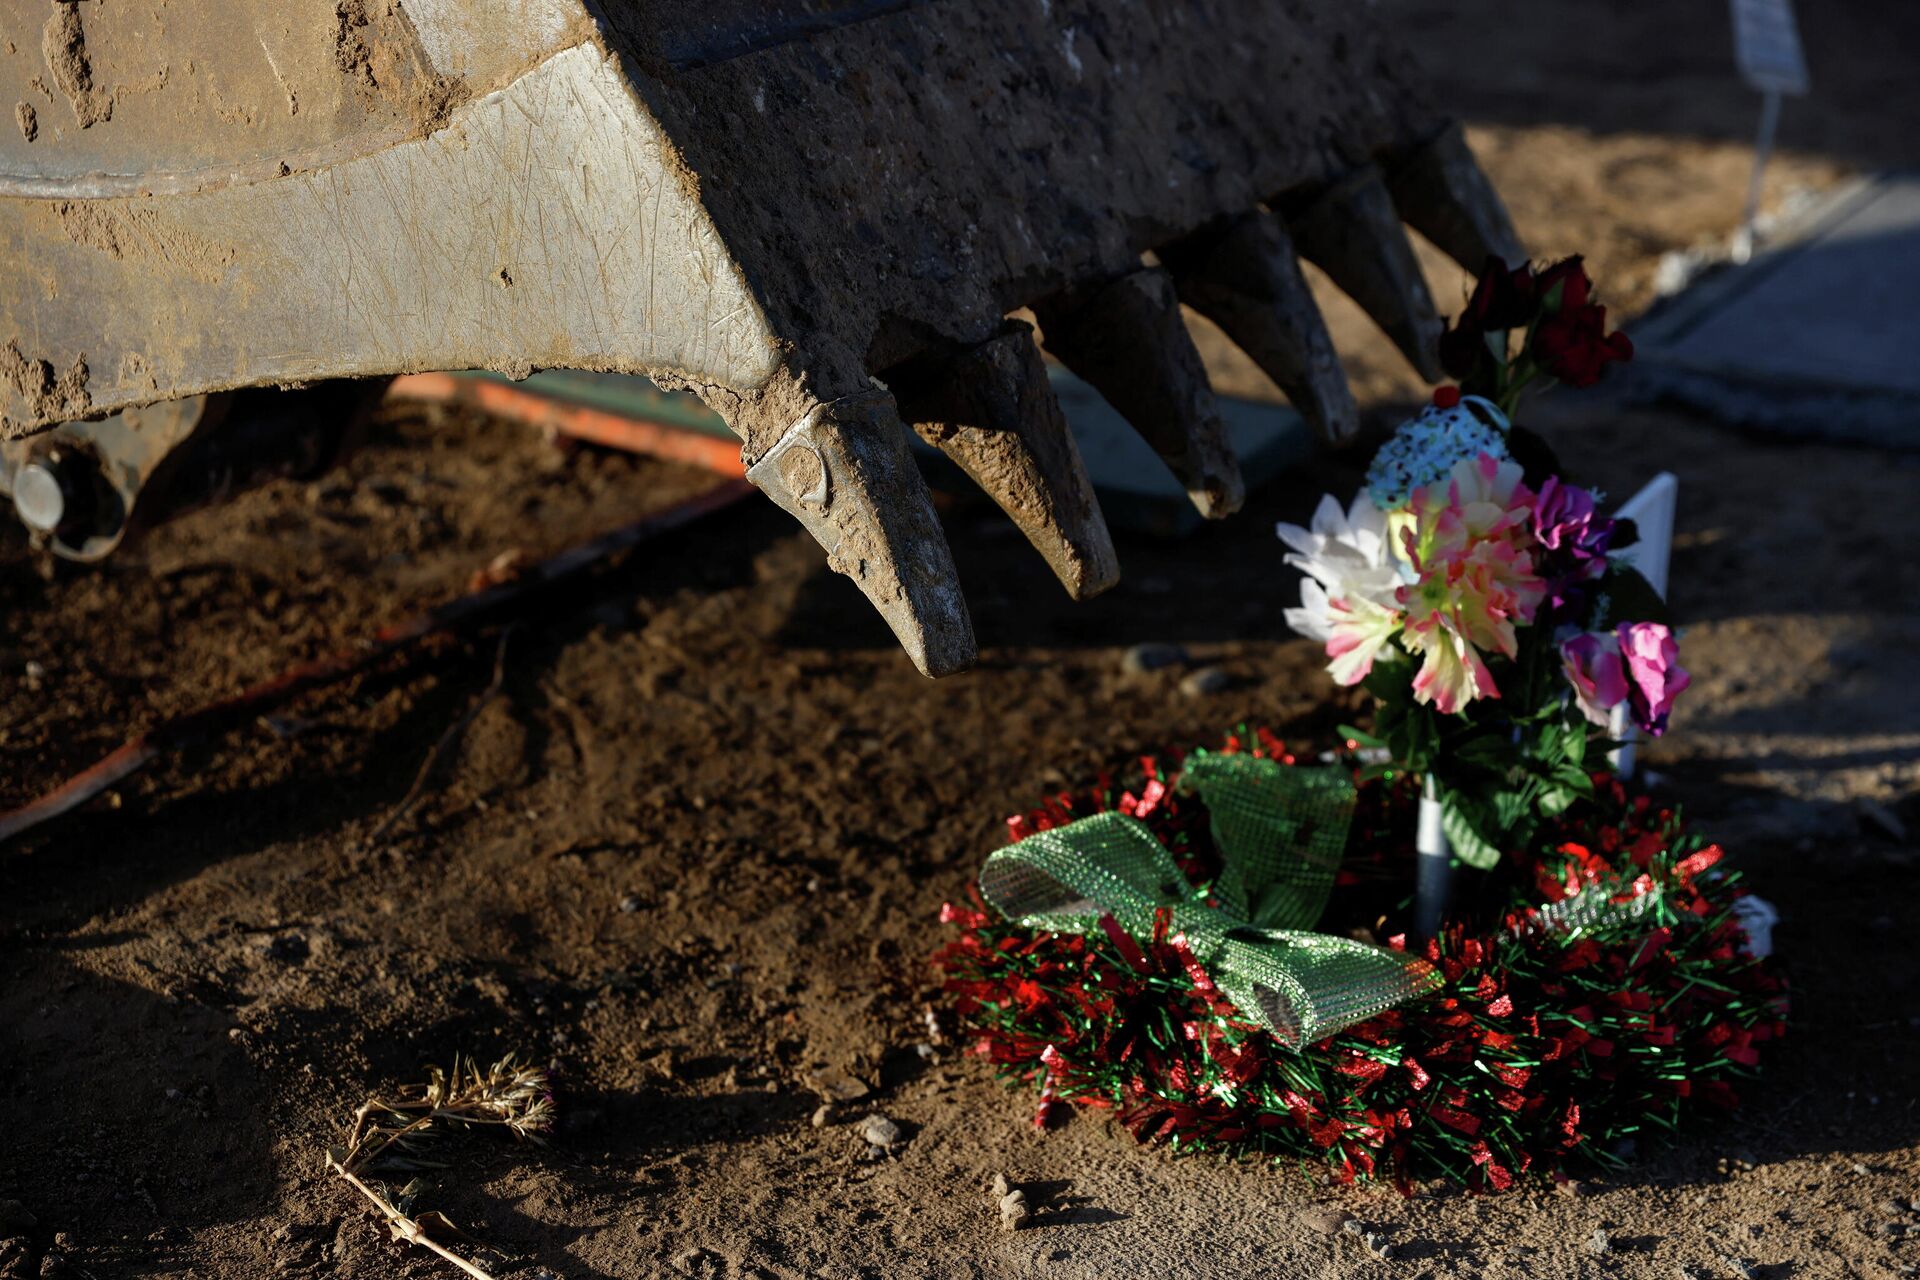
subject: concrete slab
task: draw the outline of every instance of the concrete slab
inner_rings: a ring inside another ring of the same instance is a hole
[[[1838,190],[1790,226],[1749,263],[1707,276],[1630,328],[1636,347],[1630,393],[1636,400],[1677,400],[1731,422],[1777,432],[1920,450],[1920,218],[1920,173],[1864,178]]]

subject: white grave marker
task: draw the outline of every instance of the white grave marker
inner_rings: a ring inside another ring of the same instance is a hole
[[[1808,74],[1791,0],[1732,0],[1735,54],[1742,76],[1763,98],[1754,162],[1742,223],[1734,239],[1733,258],[1738,263],[1750,259],[1765,167],[1774,144],[1783,95],[1804,96],[1809,90]]]

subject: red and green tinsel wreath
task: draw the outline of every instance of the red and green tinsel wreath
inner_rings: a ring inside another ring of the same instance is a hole
[[[1499,1191],[1523,1174],[1553,1174],[1571,1159],[1615,1165],[1637,1140],[1669,1135],[1692,1114],[1737,1106],[1736,1083],[1755,1075],[1761,1046],[1783,1033],[1787,987],[1772,961],[1754,958],[1734,904],[1746,893],[1718,847],[1689,832],[1678,813],[1601,776],[1596,799],[1564,812],[1534,848],[1512,853],[1425,953],[1445,977],[1440,990],[1294,1052],[1235,1011],[1164,928],[1137,940],[1114,928],[1083,936],[1046,933],[999,920],[980,902],[942,909],[961,934],[936,956],[977,1053],[1041,1092],[1036,1124],[1052,1124],[1070,1103],[1108,1110],[1139,1140],[1318,1168],[1340,1182],[1387,1178],[1404,1190],[1432,1176]],[[1412,874],[1415,791],[1402,780],[1363,783],[1349,850],[1321,930],[1406,946],[1394,930]],[[1055,796],[1034,812],[1008,820],[1015,840],[1111,808],[1145,821],[1197,885],[1219,871],[1204,803],[1169,786],[1177,767],[1148,757],[1132,789]],[[1285,745],[1265,731],[1230,738],[1226,747],[1294,764]],[[1585,911],[1565,910],[1577,894]]]

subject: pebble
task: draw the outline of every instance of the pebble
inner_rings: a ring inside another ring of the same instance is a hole
[[[1356,1219],[1349,1219],[1342,1224],[1341,1230],[1357,1239],[1373,1256],[1381,1260],[1389,1260],[1393,1255],[1392,1245],[1383,1234],[1368,1229]]]
[[[31,660],[25,663],[23,673],[28,682],[38,682],[44,679],[47,673],[46,667],[42,663]]]
[[[1188,662],[1188,653],[1181,645],[1166,643],[1142,643],[1130,647],[1123,656],[1122,663],[1123,670],[1130,674],[1141,674]]]
[[[1188,697],[1200,697],[1213,695],[1227,690],[1233,683],[1232,678],[1226,671],[1218,667],[1208,666],[1199,668],[1189,673],[1180,681],[1179,688],[1182,694]]]
[[[811,1119],[812,1126],[816,1128],[824,1128],[832,1122],[834,1111],[831,1103],[820,1105],[813,1113]]]
[[[1003,1199],[1010,1194],[1013,1189],[1006,1176],[1002,1173],[995,1173],[990,1185],[992,1193],[996,1201]]]
[[[630,914],[638,912],[641,906],[640,898],[633,895],[626,895],[619,901],[618,908],[621,913]]]
[[[1605,1227],[1595,1227],[1586,1243],[1586,1251],[1597,1257],[1609,1255],[1613,1250],[1611,1236]]]
[[[1751,1263],[1744,1259],[1731,1257],[1721,1259],[1725,1268],[1736,1280],[1755,1280],[1757,1273]]]
[[[1031,1220],[1032,1212],[1023,1191],[1013,1190],[999,1200],[998,1205],[1002,1228],[1008,1230],[1018,1230]]]
[[[862,1123],[860,1133],[863,1138],[874,1146],[882,1148],[891,1148],[902,1140],[902,1132],[897,1124],[883,1115],[876,1113],[868,1116]]]

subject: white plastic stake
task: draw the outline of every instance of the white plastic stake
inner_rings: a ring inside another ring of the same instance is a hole
[[[1416,839],[1417,867],[1414,918],[1414,930],[1417,938],[1423,941],[1436,935],[1444,918],[1449,899],[1452,875],[1452,859],[1450,843],[1443,828],[1443,812],[1434,781],[1430,777],[1425,780],[1418,808]]]
[[[1636,542],[1616,555],[1616,559],[1637,570],[1663,600],[1667,597],[1674,526],[1677,511],[1678,481],[1672,473],[1662,472],[1619,508],[1616,517],[1635,521],[1640,536]],[[1635,731],[1629,720],[1629,704],[1621,703],[1611,710],[1610,735],[1623,744],[1610,753],[1610,764],[1621,779],[1633,777],[1635,766],[1633,738]]]

